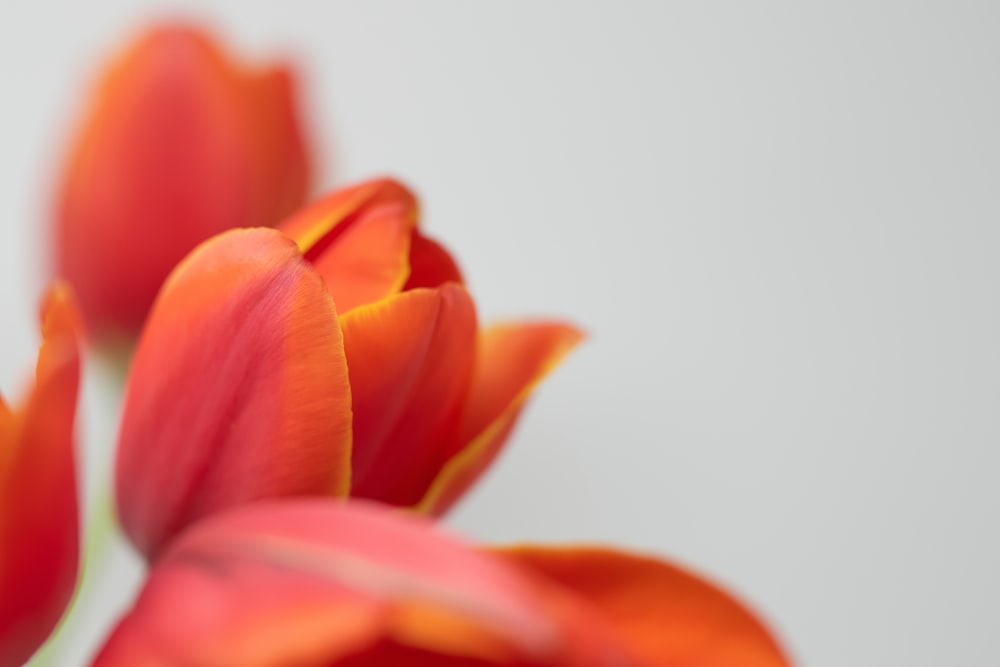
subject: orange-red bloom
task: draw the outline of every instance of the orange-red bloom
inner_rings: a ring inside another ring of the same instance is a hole
[[[293,96],[291,74],[283,65],[254,70],[233,61],[205,34],[188,27],[167,25],[151,29],[110,63],[93,92],[70,151],[59,193],[55,235],[56,273],[73,283],[92,334],[104,338],[116,335],[134,336],[138,332],[162,282],[174,266],[200,242],[231,227],[272,226],[303,203],[307,190],[309,169]]]
[[[133,359],[119,441],[117,479],[119,513],[129,537],[147,556],[154,557],[168,538],[195,519],[227,507],[266,497],[298,495],[354,496],[439,514],[447,510],[484,470],[504,442],[533,386],[581,339],[576,328],[557,322],[525,322],[479,330],[474,304],[450,255],[418,230],[415,198],[400,183],[381,179],[342,190],[310,206],[278,229],[230,231],[203,244],[168,279],[151,313]]]
[[[12,410],[0,397],[0,667],[21,666],[48,636],[63,613],[75,587],[78,565],[78,523],[73,441],[73,427],[79,380],[78,317],[65,287],[56,287],[48,294],[42,309],[43,343],[39,351],[35,385],[22,409]]]
[[[767,629],[740,603],[702,578],[662,561],[605,549],[533,547],[496,551],[475,551],[423,520],[367,504],[298,499],[257,504],[210,517],[179,537],[156,564],[134,607],[120,623],[93,664],[97,667],[148,667],[173,665],[278,667],[288,665],[335,667],[388,667],[396,664],[441,667],[501,665],[512,667],[786,667],[789,663]]]

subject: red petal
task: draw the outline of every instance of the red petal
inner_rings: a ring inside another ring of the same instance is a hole
[[[534,571],[546,579],[570,590],[594,605],[633,654],[648,666],[681,665],[689,667],[788,667],[790,663],[767,628],[742,604],[725,591],[694,574],[662,561],[603,549],[524,547],[497,551],[522,568]]]
[[[8,442],[13,440],[13,430],[15,426],[14,415],[9,406],[7,405],[2,396],[0,396],[0,442]],[[0,457],[5,456],[4,450],[0,449]],[[0,458],[0,461],[4,460]]]
[[[282,232],[295,241],[308,259],[312,259],[322,253],[348,227],[373,209],[386,205],[399,206],[408,225],[415,226],[417,221],[417,202],[413,193],[400,182],[387,178],[375,179],[337,190],[302,208],[280,225]]]
[[[302,258],[295,244],[274,229],[232,230],[205,243],[182,263],[164,286],[137,347],[129,380],[119,442],[117,468],[118,507],[129,538],[148,556],[155,556],[166,539],[197,518],[229,506],[267,497],[307,494],[346,494],[350,481],[350,389],[340,330],[333,304],[322,280]]]
[[[341,665],[410,664],[442,665],[481,664],[471,658],[490,659],[490,664],[516,664],[506,658],[521,657],[517,664],[542,664],[561,649],[562,634],[532,586],[501,560],[477,552],[438,532],[432,525],[374,504],[300,500],[259,504],[211,517],[180,537],[158,562],[139,598],[98,657],[94,667],[146,665]],[[383,663],[394,647],[407,646],[406,656],[427,658],[428,662]],[[450,662],[448,656],[466,656],[466,662]],[[356,654],[380,646],[377,653]]]
[[[476,327],[474,303],[464,288],[451,283],[436,290],[418,289],[352,311],[341,318],[354,404],[353,495],[405,506],[417,503],[443,462],[448,441],[455,430],[472,368]]]
[[[23,411],[13,412],[4,404],[0,408],[0,592],[0,667],[22,665],[54,629],[72,595],[77,579],[79,538],[73,441],[74,419],[79,381],[79,318],[66,287],[60,286],[50,291],[43,306],[42,321],[43,339],[36,370],[36,384]]]
[[[415,230],[413,234],[409,257],[410,269],[410,275],[403,289],[408,290],[423,287],[437,287],[448,282],[464,283],[464,279],[455,261],[449,252],[442,246],[433,240],[424,236]]]
[[[420,504],[420,510],[439,515],[448,510],[480,476],[495,458],[509,435],[524,403],[537,385],[582,339],[583,333],[569,325],[553,321],[492,327],[480,334],[474,375],[460,427],[448,453],[451,457]]]

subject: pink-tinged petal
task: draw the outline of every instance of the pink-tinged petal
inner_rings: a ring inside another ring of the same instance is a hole
[[[448,282],[464,283],[460,269],[451,254],[440,244],[414,230],[409,255],[410,275],[403,289],[408,290],[423,287],[437,287]]]
[[[549,602],[506,561],[471,549],[424,521],[377,505],[301,499],[257,504],[209,517],[178,538],[156,564],[135,605],[119,625],[96,660],[95,667],[177,665],[263,667],[413,664],[438,665],[558,665],[566,633],[549,614]],[[384,662],[394,655],[427,661]]]
[[[79,528],[73,443],[74,420],[79,382],[80,319],[66,286],[57,286],[48,293],[42,308],[43,340],[36,369],[36,383],[23,410],[13,411],[2,402],[0,409],[0,667],[22,666],[50,634],[65,610],[75,587],[78,568]]]
[[[352,496],[372,499],[408,507],[418,502],[445,459],[447,442],[457,426],[472,369],[476,332],[475,306],[465,288],[452,283],[437,289],[417,289],[352,311],[341,317],[353,398],[354,414],[353,482]]]
[[[232,230],[203,244],[178,267],[159,296],[136,349],[128,385],[118,445],[117,492],[119,513],[129,538],[147,557],[154,557],[168,538],[196,519],[226,507],[275,496],[316,494],[345,495],[350,483],[351,401],[343,341],[334,306],[323,281],[302,257],[293,241],[273,229]]]
[[[572,326],[555,321],[490,327],[480,334],[473,377],[462,419],[447,462],[420,503],[419,510],[436,515],[442,515],[460,498],[492,463],[508,437],[525,402],[538,383],[582,340],[583,334]]]
[[[188,25],[159,25],[148,31],[110,62],[91,94],[66,160],[55,218],[56,273],[67,278],[77,290],[86,319],[99,339],[126,333],[130,341],[138,332],[164,279],[178,262],[200,242],[229,228],[276,224],[303,203],[308,189],[310,165],[301,133],[290,73],[285,68],[249,69],[231,59],[208,35]]]
[[[662,665],[682,665],[686,667],[787,667],[791,664],[769,630],[749,609],[724,590],[697,575],[664,561],[598,548],[563,548],[522,547],[496,551],[524,570],[533,571],[547,580],[573,592],[593,605],[635,657],[651,667]]]

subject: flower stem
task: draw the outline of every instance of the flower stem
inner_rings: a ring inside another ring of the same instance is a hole
[[[72,627],[80,624],[73,621],[84,614],[88,605],[80,603],[82,599],[85,603],[93,594],[93,585],[101,579],[102,572],[107,562],[106,557],[116,531],[116,522],[114,517],[109,484],[100,485],[93,498],[86,521],[86,535],[83,543],[84,547],[78,584],[62,618],[47,641],[28,663],[32,667],[48,667],[65,664],[65,660],[58,659],[64,652]]]

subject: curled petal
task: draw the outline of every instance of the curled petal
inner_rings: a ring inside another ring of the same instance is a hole
[[[390,179],[376,179],[336,191],[302,209],[281,225],[282,232],[296,241],[307,260],[313,263],[328,285],[340,313],[345,313],[358,306],[382,299],[400,291],[410,274],[410,239],[417,222],[417,203],[413,193],[400,183]]]
[[[417,225],[418,207],[414,194],[399,182],[387,177],[368,181],[336,191],[304,207],[282,223],[279,227],[285,235],[295,240],[303,254],[311,260],[323,253],[349,227],[373,209],[386,205],[397,207],[402,211],[402,217],[412,228]]]
[[[532,585],[502,560],[474,551],[437,531],[432,525],[376,505],[301,499],[257,504],[213,516],[182,535],[157,562],[137,602],[99,654],[94,667],[149,665],[249,666],[422,664],[433,665],[477,664],[541,665],[558,652],[563,634]],[[379,662],[390,656],[408,659],[438,657],[431,662]],[[455,663],[448,656],[485,661]]]
[[[408,254],[410,249],[411,223],[407,221],[403,208],[396,204],[386,204],[375,207],[346,228],[334,244],[329,245],[324,252],[313,257],[313,265],[326,282],[339,312],[343,314],[359,306],[375,302],[399,292],[402,288],[410,272]]]
[[[74,420],[79,382],[79,317],[67,287],[60,285],[49,291],[42,308],[42,343],[36,369],[36,384],[23,410],[13,411],[0,399],[0,592],[0,667],[22,665],[54,629],[75,589],[78,567],[79,532],[73,440]]]
[[[274,496],[312,494],[345,495],[350,485],[351,400],[342,337],[333,303],[321,279],[303,259],[294,243],[273,229],[232,230],[205,243],[182,263],[164,286],[137,347],[128,385],[118,447],[117,472],[118,506],[123,525],[136,547],[153,558],[166,539],[197,518],[229,506]]]
[[[454,439],[448,460],[419,505],[420,510],[436,515],[445,513],[479,477],[494,459],[509,435],[525,402],[535,387],[584,337],[581,331],[564,323],[541,322],[537,323],[494,326],[480,334],[473,377],[460,426]]]
[[[687,667],[787,667],[791,664],[769,631],[746,607],[720,588],[694,574],[662,561],[605,549],[522,547],[496,551],[524,570],[531,571],[584,599],[598,609],[625,646],[645,665],[683,665]]]
[[[374,499],[396,505],[411,506],[419,500],[444,460],[446,443],[457,426],[474,359],[476,320],[473,301],[464,288],[452,283],[437,289],[417,289],[352,311],[341,317],[354,404],[353,496]]]

